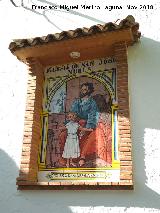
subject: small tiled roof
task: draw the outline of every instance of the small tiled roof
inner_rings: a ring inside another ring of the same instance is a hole
[[[66,40],[83,37],[101,33],[115,31],[119,30],[126,29],[130,28],[132,31],[134,42],[138,41],[138,38],[139,40],[141,34],[140,33],[138,30],[139,29],[139,25],[135,20],[133,16],[129,15],[118,24],[118,25],[114,23],[110,22],[107,23],[103,25],[100,24],[91,26],[90,28],[78,28],[74,30],[64,31],[63,31],[60,33],[53,34],[49,34],[46,36],[38,37],[27,39],[17,39],[10,43],[9,48],[12,53],[14,53],[16,50],[21,49],[27,47],[33,47],[37,45],[41,45],[46,44],[53,42],[57,42],[59,41]]]

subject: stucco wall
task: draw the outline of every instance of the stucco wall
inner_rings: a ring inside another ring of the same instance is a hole
[[[102,1],[82,1],[78,4],[88,3],[86,4],[100,5],[102,9],[86,10],[88,9],[75,10],[80,14],[74,14],[50,11],[43,14],[43,10],[37,10],[36,13],[23,7],[14,7],[10,0],[0,0],[0,24],[1,28],[0,37],[0,94],[1,98],[0,107],[0,203],[0,212],[5,213],[28,213],[37,212],[41,213],[45,211],[48,213],[53,212],[110,212],[160,212],[160,126],[160,101],[159,97],[160,85],[159,81],[160,77],[160,62],[159,58],[160,54],[160,27],[158,21],[160,17],[160,2],[156,0],[148,2],[147,4],[153,5],[155,9],[141,10],[138,5],[142,4],[146,5],[145,1],[132,0],[132,5],[138,6],[138,9],[132,10],[127,9],[127,4],[131,4],[129,0],[124,1],[120,0],[110,1]],[[134,177],[135,187],[135,191],[62,191],[16,191],[15,179],[18,175],[18,171],[20,160],[23,132],[23,127],[27,78],[26,67],[15,58],[8,50],[8,46],[13,38],[19,38],[32,37],[44,35],[62,30],[73,29],[77,27],[90,26],[96,23],[114,21],[125,18],[129,14],[134,15],[136,21],[140,23],[140,30],[142,33],[141,41],[128,49],[129,70],[129,85],[133,149]],[[123,5],[122,9],[109,11],[103,7],[106,5]],[[25,7],[29,7],[31,1],[24,0]],[[21,0],[14,1],[18,6],[21,4]],[[72,0],[70,5],[79,3]],[[41,5],[41,1],[37,0],[37,5]],[[62,3],[61,0],[56,2]]]

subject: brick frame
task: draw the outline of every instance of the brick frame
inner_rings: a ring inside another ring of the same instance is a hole
[[[118,120],[119,140],[120,161],[120,184],[121,186],[125,186],[125,185],[132,189],[133,189],[133,174],[131,148],[132,148],[131,139],[130,116],[129,118],[129,103],[128,82],[128,72],[127,51],[127,46],[125,42],[120,42],[115,44],[114,49],[115,47],[115,53],[114,53],[117,65],[117,84],[118,104]]]
[[[70,183],[65,183],[61,184],[61,182],[52,183],[46,182],[37,182],[38,162],[38,148],[40,140],[40,133],[41,127],[40,120],[40,116],[42,109],[42,90],[44,77],[43,73],[44,69],[37,59],[33,58],[27,58],[28,70],[28,80],[27,99],[25,115],[24,134],[23,144],[22,149],[22,155],[19,176],[17,180],[18,189],[22,190],[29,189],[60,189],[60,190],[64,189],[91,190],[91,189],[96,190],[116,189],[129,190],[133,189],[132,165],[131,150],[131,134],[130,130],[129,107],[128,82],[128,74],[127,51],[127,46],[125,42],[114,43],[114,56],[116,60],[117,66],[117,83],[118,105],[118,116],[119,136],[120,176],[120,182],[112,183],[101,182],[89,183],[84,182]]]
[[[26,107],[25,113],[24,132],[21,160],[19,175],[17,179],[17,184],[18,186],[27,184],[31,184],[37,182],[37,178],[38,166],[37,161],[38,155],[40,136],[41,126],[40,117],[42,102],[43,88],[42,90],[44,78],[43,75],[43,68],[38,61],[34,58],[29,58],[27,59],[28,71],[28,81]]]

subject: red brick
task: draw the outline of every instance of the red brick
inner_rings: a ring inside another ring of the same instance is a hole
[[[131,152],[131,147],[122,147],[122,145],[119,149],[119,151],[124,152]]]
[[[120,147],[131,147],[131,145],[132,147],[131,142],[126,143],[121,141],[123,140],[121,138],[120,140]]]
[[[121,167],[121,171],[125,170],[128,171],[132,171],[132,166],[121,166],[120,169]]]
[[[131,160],[129,161],[125,160],[121,160],[120,163],[120,165],[124,165],[122,166],[127,165],[132,165],[132,161]]]
[[[123,155],[124,156],[120,156],[120,161],[125,161],[123,160],[128,161],[130,160],[131,161],[132,160],[131,156],[127,156]]]
[[[132,180],[132,175],[120,175],[120,180]]]
[[[131,135],[129,134],[123,134],[119,135],[120,137],[120,143],[122,139],[126,138],[127,140],[127,138],[130,139],[131,139]],[[127,145],[131,144],[131,142],[126,142],[129,144]],[[124,143],[123,141],[122,144]]]
[[[123,134],[123,132],[126,133],[130,133],[130,125],[119,124],[120,135],[121,134]],[[123,130],[125,131],[122,131]],[[127,131],[126,132],[126,130],[127,130]]]
[[[130,138],[130,128],[129,130],[121,129],[120,128],[119,133],[121,136],[121,137],[126,138]]]

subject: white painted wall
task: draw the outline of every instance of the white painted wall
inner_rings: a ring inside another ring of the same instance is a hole
[[[160,212],[160,115],[159,111],[160,107],[160,85],[159,81],[160,77],[160,27],[159,23],[160,15],[160,0],[145,1],[131,0],[97,1],[81,0],[82,1],[72,0],[68,1],[70,5],[87,3],[101,6],[101,10],[78,10],[79,14],[75,15],[68,13],[49,11],[45,13],[46,16],[38,14],[22,7],[14,7],[10,0],[0,0],[0,94],[1,98],[0,107],[0,213],[26,213],[45,212],[49,213],[54,212],[66,213],[115,212]],[[25,104],[25,99],[27,79],[26,67],[13,56],[7,48],[12,39],[17,38],[33,37],[45,35],[51,33],[60,32],[60,29],[65,30],[85,26],[90,26],[94,24],[112,21],[125,18],[128,14],[132,14],[140,24],[140,30],[142,34],[141,42],[129,48],[128,54],[129,66],[129,84],[131,115],[132,129],[135,191],[41,191],[16,191],[15,179],[18,175],[18,171],[21,153]],[[155,10],[129,10],[126,5],[129,3],[136,6],[143,4],[153,4]],[[122,5],[124,9],[120,10],[109,11],[104,9],[104,5]],[[43,5],[39,0],[24,0],[24,5],[29,8],[32,4]],[[19,6],[22,0],[13,0]],[[52,2],[62,4],[62,0],[57,1],[49,0]],[[43,13],[42,9],[35,12]]]

